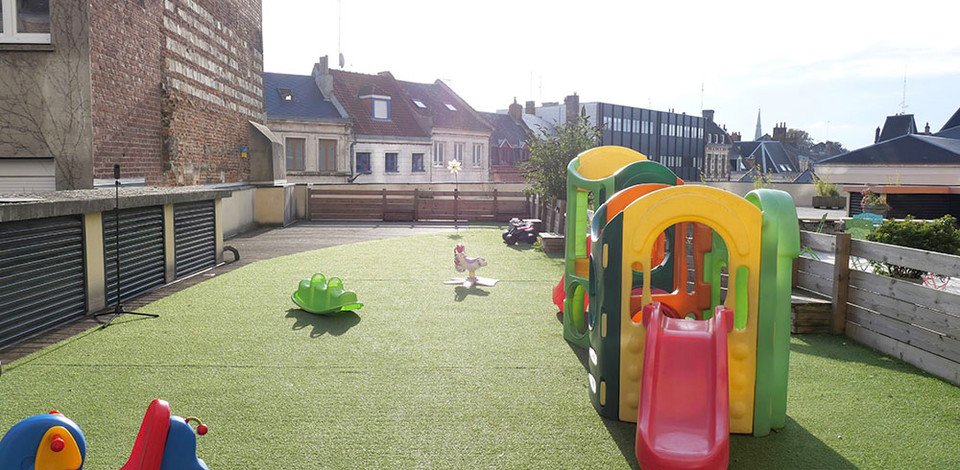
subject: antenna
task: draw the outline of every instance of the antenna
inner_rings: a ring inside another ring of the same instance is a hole
[[[703,81],[701,84],[701,96],[700,109],[703,110],[704,108],[704,98],[705,84]]]
[[[338,51],[339,65],[342,70],[345,65],[345,59],[342,50],[341,43],[342,29],[341,25],[342,21],[342,0],[338,0],[338,28],[337,32],[338,36]]]
[[[904,68],[903,89],[902,100],[900,104],[900,115],[906,114],[906,109],[909,107],[906,103],[906,96],[907,74],[907,65],[905,64]]]

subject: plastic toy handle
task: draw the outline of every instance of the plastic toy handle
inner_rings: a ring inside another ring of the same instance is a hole
[[[53,452],[61,452],[65,447],[65,442],[63,438],[59,435],[55,435],[51,442],[50,447]]]
[[[208,433],[209,429],[207,425],[203,424],[199,418],[191,416],[189,416],[183,419],[188,424],[190,424],[192,420],[198,423],[196,430],[196,432],[198,435],[202,436]]]

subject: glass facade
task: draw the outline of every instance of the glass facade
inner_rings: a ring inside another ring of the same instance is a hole
[[[698,116],[602,103],[597,103],[597,121],[603,124],[601,145],[617,145],[630,148],[642,153],[652,160],[665,164],[669,167],[681,178],[687,181],[699,181],[701,170],[704,165],[704,119]]]

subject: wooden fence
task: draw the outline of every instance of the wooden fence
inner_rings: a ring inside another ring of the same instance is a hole
[[[947,381],[960,385],[960,295],[928,287],[920,283],[875,274],[868,269],[869,261],[893,264],[951,277],[954,284],[960,283],[960,256],[956,256],[860,240],[852,240],[848,234],[828,235],[801,231],[801,245],[822,253],[829,253],[834,259],[832,263],[805,256],[798,260],[796,281],[799,288],[829,297],[833,303],[832,328],[833,334],[842,334],[882,352],[897,357]]]
[[[514,217],[525,218],[530,213],[529,202],[525,194],[519,192],[483,191],[466,191],[394,190],[350,190],[313,188],[309,192],[307,212],[310,220],[363,220],[398,221],[507,221]]]
[[[548,202],[536,196],[530,198],[529,208],[530,207],[529,217],[541,220],[543,225],[542,231],[561,235],[565,235],[566,213],[566,201],[560,200]]]

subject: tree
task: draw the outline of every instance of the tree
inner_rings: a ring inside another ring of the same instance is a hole
[[[577,120],[557,126],[555,135],[551,135],[541,129],[530,138],[530,158],[520,166],[530,187],[529,192],[542,198],[553,199],[565,199],[567,167],[570,161],[582,152],[599,145],[602,130],[591,125],[585,117],[581,116]]]
[[[786,136],[784,139],[784,143],[789,143],[797,147],[800,151],[803,154],[807,153],[810,148],[813,144],[808,132],[800,129],[788,129],[786,132]]]

